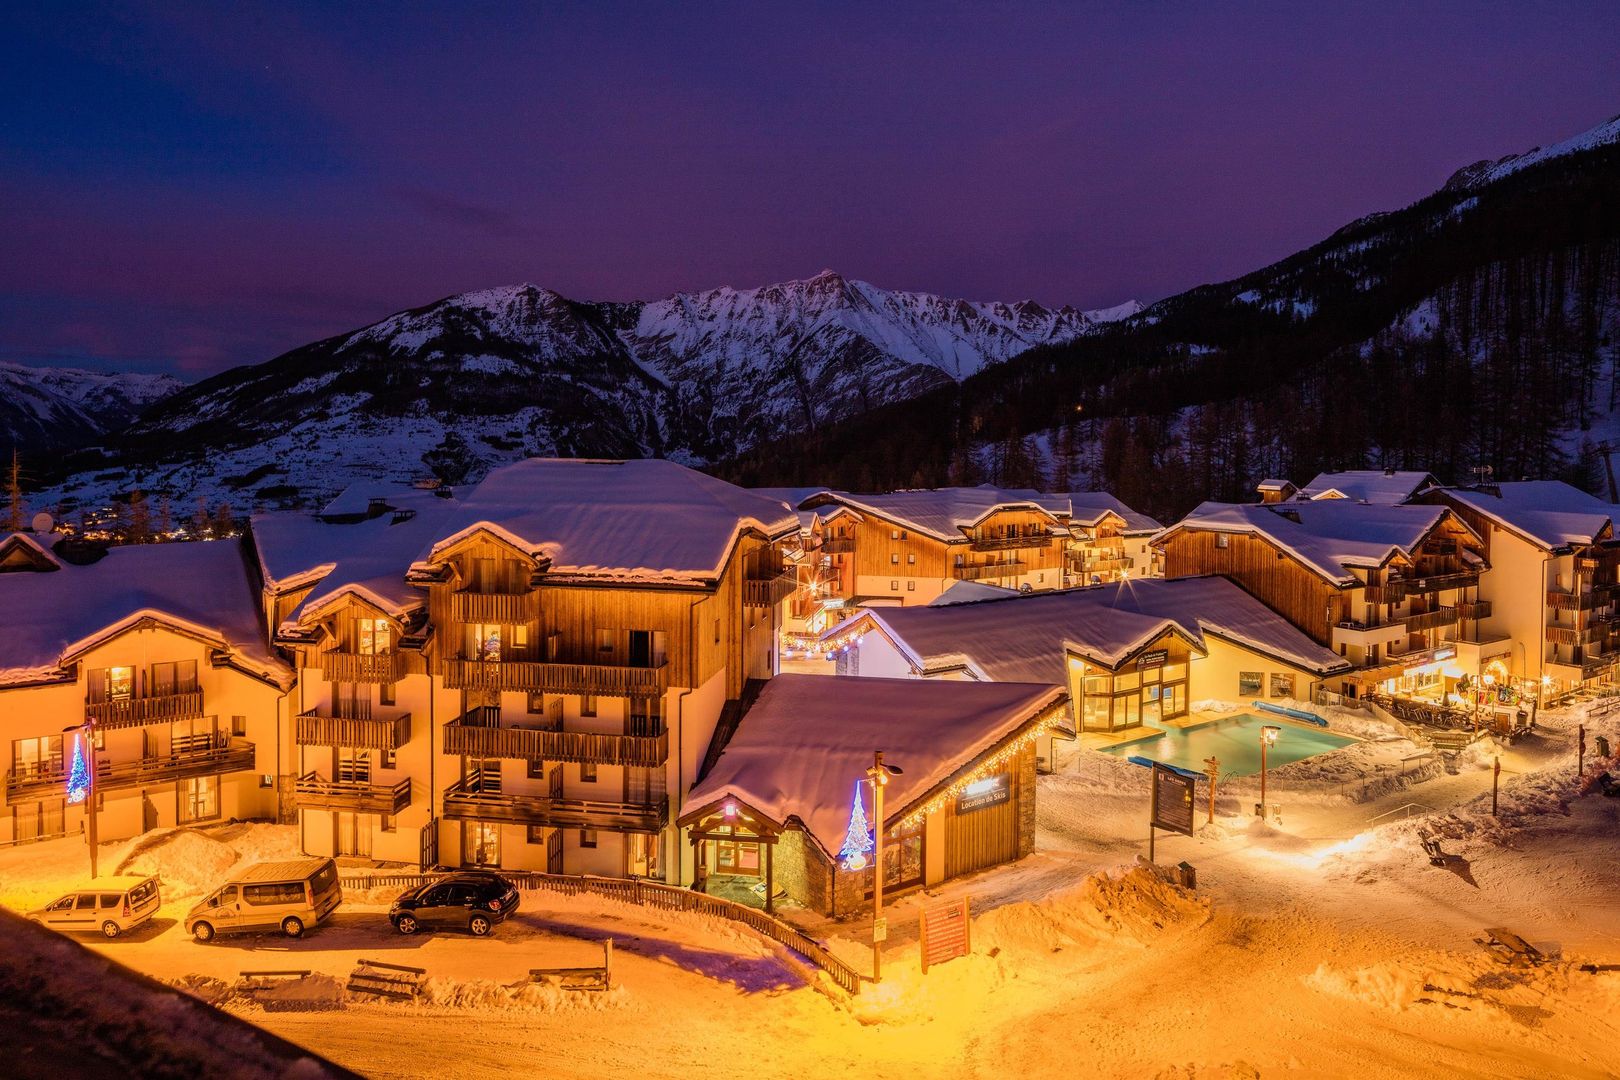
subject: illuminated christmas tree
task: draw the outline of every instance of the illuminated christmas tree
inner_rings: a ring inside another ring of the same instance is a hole
[[[73,754],[67,780],[67,803],[78,804],[85,800],[89,790],[90,780],[88,768],[79,736],[74,735]]]
[[[856,781],[849,825],[839,853],[839,859],[845,868],[851,870],[862,870],[867,864],[867,854],[875,848],[861,797],[861,781]]]

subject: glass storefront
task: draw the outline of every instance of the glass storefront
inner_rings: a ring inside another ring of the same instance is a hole
[[[1143,651],[1134,662],[1114,673],[1087,664],[1079,657],[1071,657],[1071,672],[1078,663],[1085,673],[1071,690],[1080,701],[1080,718],[1083,731],[1117,731],[1146,724],[1151,726],[1189,713],[1188,680],[1189,660],[1184,646],[1177,649],[1165,648]]]

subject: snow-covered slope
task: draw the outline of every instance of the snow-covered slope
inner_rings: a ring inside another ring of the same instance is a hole
[[[1538,147],[1526,152],[1509,155],[1495,161],[1483,160],[1461,168],[1448,179],[1444,190],[1465,190],[1479,187],[1498,180],[1526,168],[1556,158],[1615,143],[1620,141],[1620,114],[1584,132],[1546,147]]]
[[[119,431],[144,409],[182,389],[184,384],[169,375],[138,373],[108,373],[69,368],[38,368],[0,361],[0,447],[19,446],[33,452],[50,451],[96,441],[106,433]]]
[[[257,503],[324,498],[356,479],[405,480],[430,470],[476,477],[494,465],[526,456],[665,456],[689,462],[724,458],[774,435],[827,423],[964,378],[1036,346],[1068,341],[1140,309],[1134,302],[1096,313],[1036,304],[971,302],[912,292],[892,292],[827,271],[810,279],[745,290],[724,288],[648,302],[582,303],[529,283],[462,294],[207,380],[156,408],[126,435],[117,462],[140,468],[120,477],[99,466],[100,488],[73,481],[45,495],[99,501],[138,482],[145,490],[229,500],[239,509]]]

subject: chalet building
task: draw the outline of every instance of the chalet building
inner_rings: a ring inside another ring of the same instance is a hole
[[[1447,668],[1454,674],[1455,641],[1476,632],[1489,607],[1480,607],[1479,582],[1487,565],[1483,540],[1457,513],[1444,506],[1386,505],[1328,498],[1272,504],[1205,503],[1154,539],[1163,552],[1166,577],[1223,574],[1357,668],[1346,691],[1370,690],[1411,695],[1444,695]]]
[[[1268,478],[1262,480],[1257,486],[1256,490],[1262,504],[1271,504],[1288,501],[1298,493],[1296,486],[1284,479]]]
[[[1432,490],[1423,499],[1450,508],[1483,538],[1490,568],[1481,575],[1479,590],[1480,621],[1458,643],[1459,665],[1472,676],[1525,684],[1543,696],[1556,696],[1591,683],[1612,683],[1620,655],[1620,636],[1614,632],[1620,617],[1620,548],[1614,529],[1615,506],[1559,481],[1529,481]]]
[[[0,540],[0,745],[6,755],[5,814],[0,819],[0,843],[77,833],[86,826],[86,805],[68,803],[68,779],[76,754],[95,774],[98,839],[125,839],[156,827],[278,815],[276,777],[289,750],[277,737],[294,673],[267,647],[244,545],[236,540],[115,547],[103,553],[86,550],[76,563],[60,557],[40,537],[17,533]]]
[[[862,517],[856,510],[825,498],[831,496],[829,489],[813,487],[751,489],[755,494],[780,501],[799,518],[799,530],[781,544],[785,567],[795,587],[784,602],[781,619],[784,641],[801,646],[837,621],[856,596],[854,547],[856,528]]]
[[[346,524],[254,522],[276,639],[295,653],[301,674],[296,733],[301,755],[295,790],[306,849],[418,862],[684,879],[671,796],[690,787],[717,728],[734,720],[746,687],[776,670],[776,614],[787,593],[780,548],[799,528],[787,506],[666,461],[535,460],[500,468],[460,497]]]
[[[844,671],[862,676],[1056,684],[1068,689],[1072,730],[1117,731],[1189,716],[1192,702],[1204,700],[1309,699],[1324,680],[1343,674],[1351,665],[1223,577],[1146,580],[938,607],[869,610],[828,633],[829,642],[839,648]],[[1049,761],[1049,743],[1037,747]]]
[[[1055,496],[1068,503],[1070,540],[1067,550],[1068,583],[1075,585],[1098,584],[1120,580],[1158,575],[1157,554],[1150,542],[1163,526],[1152,518],[1135,511],[1107,492],[1074,492]]]
[[[679,820],[694,851],[695,888],[771,909],[783,897],[826,915],[847,916],[868,905],[877,868],[846,869],[841,856],[857,797],[865,821],[878,828],[867,776],[877,749],[899,770],[884,787],[884,896],[897,895],[1020,858],[1033,850],[1036,808],[1035,743],[1065,712],[1065,694],[1057,686],[1014,683],[947,685],[897,679],[847,678],[784,674],[769,681],[703,777],[685,798]]]
[[[1434,476],[1428,472],[1387,470],[1350,470],[1320,473],[1296,493],[1295,498],[1306,501],[1332,499],[1388,506],[1406,503],[1423,491],[1439,484]]]

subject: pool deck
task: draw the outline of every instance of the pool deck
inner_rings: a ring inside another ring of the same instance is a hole
[[[1162,730],[1186,729],[1247,715],[1263,717],[1265,723],[1320,731],[1324,729],[1284,715],[1260,712],[1252,708],[1240,708],[1227,712],[1193,711],[1186,716],[1168,720],[1161,720],[1152,725],[1145,724],[1115,732],[1081,732],[1078,737],[1080,747],[1104,751],[1137,742],[1144,742],[1158,737]],[[1332,734],[1353,741],[1363,741],[1358,737],[1335,729]]]

